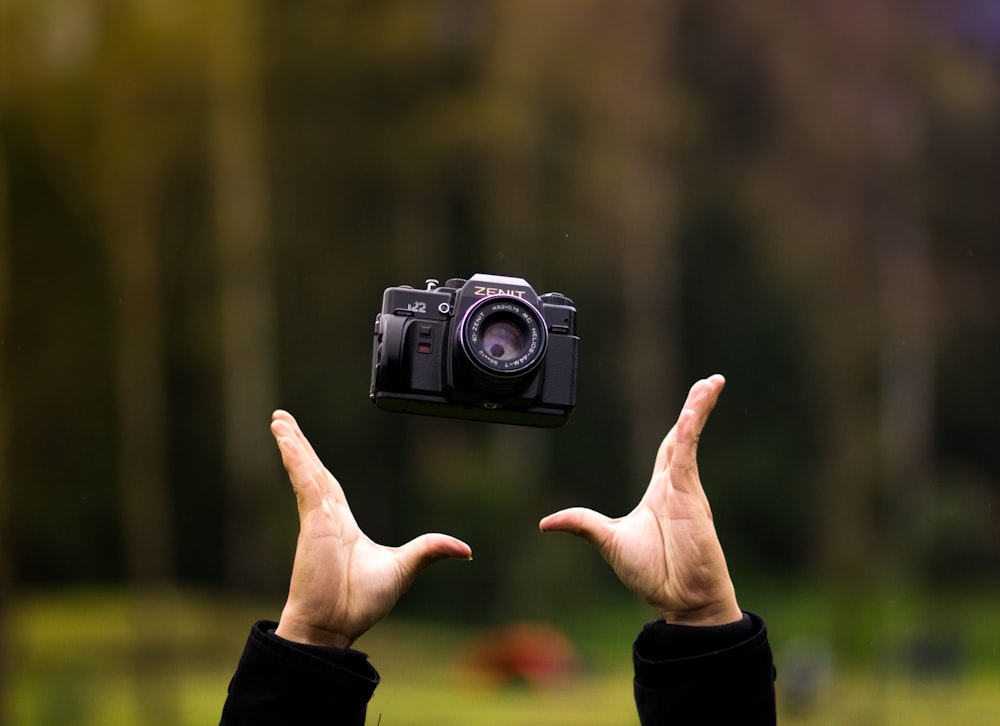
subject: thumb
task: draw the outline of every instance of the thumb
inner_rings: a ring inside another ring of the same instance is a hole
[[[415,575],[432,563],[442,559],[453,559],[472,560],[472,554],[471,547],[463,541],[451,536],[437,533],[420,535],[397,549],[397,556],[404,569]]]
[[[563,531],[582,537],[597,548],[609,536],[613,520],[591,509],[582,507],[575,507],[562,510],[547,516],[540,521],[539,527],[542,532],[557,531]]]

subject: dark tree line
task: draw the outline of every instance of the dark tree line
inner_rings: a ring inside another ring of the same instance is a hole
[[[848,5],[832,1],[737,7],[722,2],[552,3],[450,2],[235,3],[7,2],[0,8],[0,444],[0,587],[76,581],[197,582],[274,592],[283,587],[295,516],[266,427],[273,407],[292,409],[348,489],[363,527],[379,540],[394,544],[428,528],[452,531],[477,547],[476,589],[433,573],[459,614],[473,604],[517,600],[525,610],[550,610],[580,588],[607,585],[593,559],[521,537],[543,513],[571,502],[623,513],[644,485],[653,452],[692,378],[721,370],[731,381],[705,440],[705,470],[727,545],[741,565],[778,575],[831,574],[863,579],[891,568],[910,576],[977,580],[998,567],[995,371],[998,361],[998,34],[969,20],[982,4],[956,3],[947,10],[894,0]],[[385,415],[367,401],[372,321],[383,287],[481,271],[515,275],[573,298],[581,312],[580,408],[567,428],[551,433]],[[414,609],[432,599],[430,587],[414,592]]]

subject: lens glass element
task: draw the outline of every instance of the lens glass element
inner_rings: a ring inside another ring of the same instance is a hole
[[[482,349],[499,361],[509,361],[518,358],[524,349],[524,337],[522,332],[514,322],[503,320],[497,320],[488,323],[482,333]]]

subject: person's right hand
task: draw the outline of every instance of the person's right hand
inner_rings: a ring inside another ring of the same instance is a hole
[[[275,411],[271,428],[296,495],[300,526],[288,597],[275,632],[280,637],[296,642],[347,648],[363,633],[386,615],[424,567],[441,558],[471,559],[471,549],[466,543],[444,534],[425,534],[398,548],[379,545],[366,536],[357,525],[340,484],[324,466],[291,415],[283,411]]]
[[[602,555],[625,585],[659,611],[667,622],[688,625],[715,625],[735,622],[743,618],[713,521],[711,510],[698,473],[696,454],[699,437],[725,383],[720,374],[693,384],[676,423],[664,439],[657,454],[650,484],[641,501],[627,516],[613,519],[586,508],[572,508],[549,515],[540,522],[541,531],[568,531],[589,541]]]

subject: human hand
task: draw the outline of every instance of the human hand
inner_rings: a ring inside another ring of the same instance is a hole
[[[326,469],[291,415],[283,410],[273,413],[271,428],[296,495],[300,526],[288,597],[275,632],[280,637],[296,642],[347,648],[362,634],[386,615],[424,567],[441,558],[471,559],[471,549],[466,543],[444,534],[424,534],[397,548],[379,545],[366,536],[355,521],[342,488],[334,476]]]
[[[715,625],[737,622],[742,616],[697,468],[696,453],[699,437],[726,381],[720,374],[693,384],[677,421],[659,447],[650,484],[638,505],[625,517],[613,519],[589,509],[577,507],[560,511],[542,519],[539,526],[542,531],[567,531],[586,539],[599,551],[625,585],[659,611],[667,622],[686,625]]]

